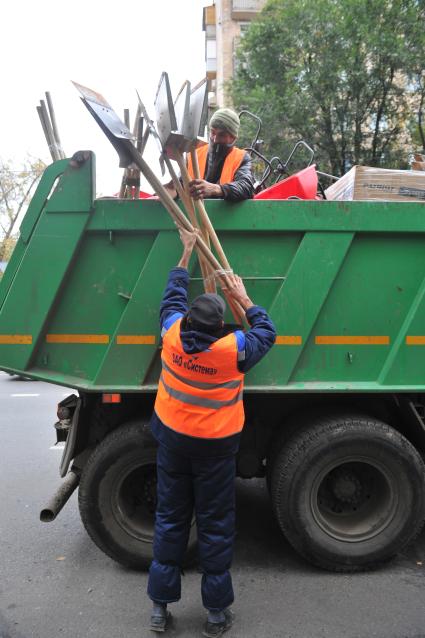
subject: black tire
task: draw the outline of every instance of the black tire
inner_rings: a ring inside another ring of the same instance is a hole
[[[321,419],[295,434],[283,447],[274,462],[272,478],[272,499],[274,511],[283,533],[296,550],[306,559],[319,567],[334,571],[357,571],[369,569],[389,560],[402,550],[421,530],[425,517],[425,472],[423,462],[419,454],[406,438],[393,428],[382,422],[362,417],[347,416]]]
[[[148,567],[152,559],[154,528],[154,518],[156,503],[156,445],[150,434],[144,432],[141,424],[136,422],[126,424],[109,434],[93,451],[82,472],[79,488],[79,508],[82,521],[90,537],[101,550],[113,559],[125,566],[135,569],[142,569]],[[188,547],[188,560],[192,559],[196,544],[196,528],[193,522]]]

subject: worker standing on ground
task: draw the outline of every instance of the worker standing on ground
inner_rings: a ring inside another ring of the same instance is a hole
[[[164,631],[168,621],[167,603],[178,601],[181,595],[181,569],[187,545],[194,509],[197,523],[199,560],[202,573],[202,602],[208,613],[203,633],[207,637],[218,637],[233,624],[233,615],[229,608],[234,599],[230,569],[232,559],[235,519],[235,459],[244,422],[244,412],[242,399],[244,374],[264,357],[275,342],[275,329],[266,311],[250,300],[240,277],[233,275],[227,293],[245,309],[250,328],[245,334],[238,326],[224,324],[225,303],[220,296],[210,293],[199,295],[189,307],[187,297],[189,278],[187,269],[197,234],[181,230],[180,234],[184,248],[182,257],[176,268],[171,270],[160,310],[160,321],[163,339],[162,370],[151,425],[152,432],[159,445],[157,455],[157,505],[154,544],[154,558],[149,572],[148,594],[153,602],[151,630]]]
[[[201,179],[195,179],[195,174],[190,155],[188,153],[188,172],[191,179],[189,184],[191,196],[195,199],[220,198],[229,201],[236,202],[252,198],[254,191],[254,182],[252,172],[252,162],[249,153],[235,146],[239,131],[240,123],[239,117],[236,112],[229,108],[220,108],[212,115],[209,125],[209,144],[200,147],[196,150]],[[174,198],[177,194],[171,182],[167,187]]]

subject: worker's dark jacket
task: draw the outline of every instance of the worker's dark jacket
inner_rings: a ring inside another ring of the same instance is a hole
[[[235,174],[233,181],[221,185],[224,200],[229,201],[236,202],[252,198],[254,193],[254,182],[252,172],[252,162],[249,154],[245,153],[241,163]],[[218,183],[226,156],[226,154],[218,156],[210,149],[208,154],[205,173],[203,178],[210,183]]]
[[[212,611],[223,610],[233,603],[234,596],[230,572],[235,524],[235,497],[234,493],[235,455],[239,445],[240,433],[217,439],[204,439],[176,432],[162,423],[154,412],[151,422],[152,431],[159,444],[157,455],[157,502],[153,550],[154,558],[150,568],[148,584],[148,595],[154,602],[167,603],[179,600],[181,595],[181,568],[189,536],[193,509],[196,513],[199,566],[203,573],[201,585],[202,600],[205,608]],[[175,267],[170,273],[160,310],[160,320],[162,331],[166,331],[181,317],[180,340],[184,352],[191,355],[207,350],[218,337],[186,329],[186,320],[184,316],[188,309],[187,293],[189,278],[187,270]],[[275,329],[265,310],[257,305],[247,310],[247,317],[251,327],[247,333],[233,327],[226,327],[221,337],[234,330],[237,339],[238,365],[240,372],[246,372],[266,354],[275,341]]]
[[[246,315],[251,327],[246,333],[234,326],[225,326],[222,337],[231,331],[235,331],[238,347],[238,368],[241,372],[245,373],[257,363],[268,351],[275,342],[275,330],[273,324],[265,310],[259,306],[254,306],[247,311]],[[241,435],[238,434],[221,439],[199,439],[181,434],[164,425],[154,412],[151,422],[152,433],[159,442],[176,451],[183,450],[194,455],[217,456],[232,455],[237,451]],[[185,315],[188,309],[187,292],[189,281],[189,276],[186,269],[177,267],[171,270],[160,309],[160,321],[161,329],[164,333],[175,321]],[[192,330],[185,330],[186,324],[183,318],[181,333],[181,338],[184,351],[188,354],[193,354],[204,351],[218,338],[210,335]]]

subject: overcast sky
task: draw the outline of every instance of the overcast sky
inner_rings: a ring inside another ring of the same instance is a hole
[[[119,190],[122,170],[118,169],[118,156],[81,101],[71,79],[101,93],[121,117],[124,108],[129,108],[132,122],[137,105],[136,88],[154,119],[153,101],[162,70],[169,73],[172,91],[175,96],[186,78],[195,84],[205,76],[204,35],[202,28],[202,7],[213,3],[207,0],[145,0],[110,3],[98,0],[74,0],[70,2],[47,0],[3,0],[0,10],[2,33],[0,39],[1,68],[0,133],[0,158],[18,161],[28,155],[51,161],[36,109],[46,90],[51,92],[63,147],[68,157],[80,149],[91,149],[97,154],[97,193],[111,194]],[[153,169],[160,174],[153,145],[148,157]]]

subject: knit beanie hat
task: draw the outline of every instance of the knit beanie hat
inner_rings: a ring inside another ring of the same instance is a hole
[[[236,112],[229,108],[219,108],[212,116],[209,125],[211,127],[224,130],[237,138],[239,132],[240,122],[239,117]]]
[[[188,318],[195,330],[208,332],[216,330],[221,327],[226,306],[224,301],[219,295],[212,293],[204,293],[195,298],[190,306],[188,314]]]

